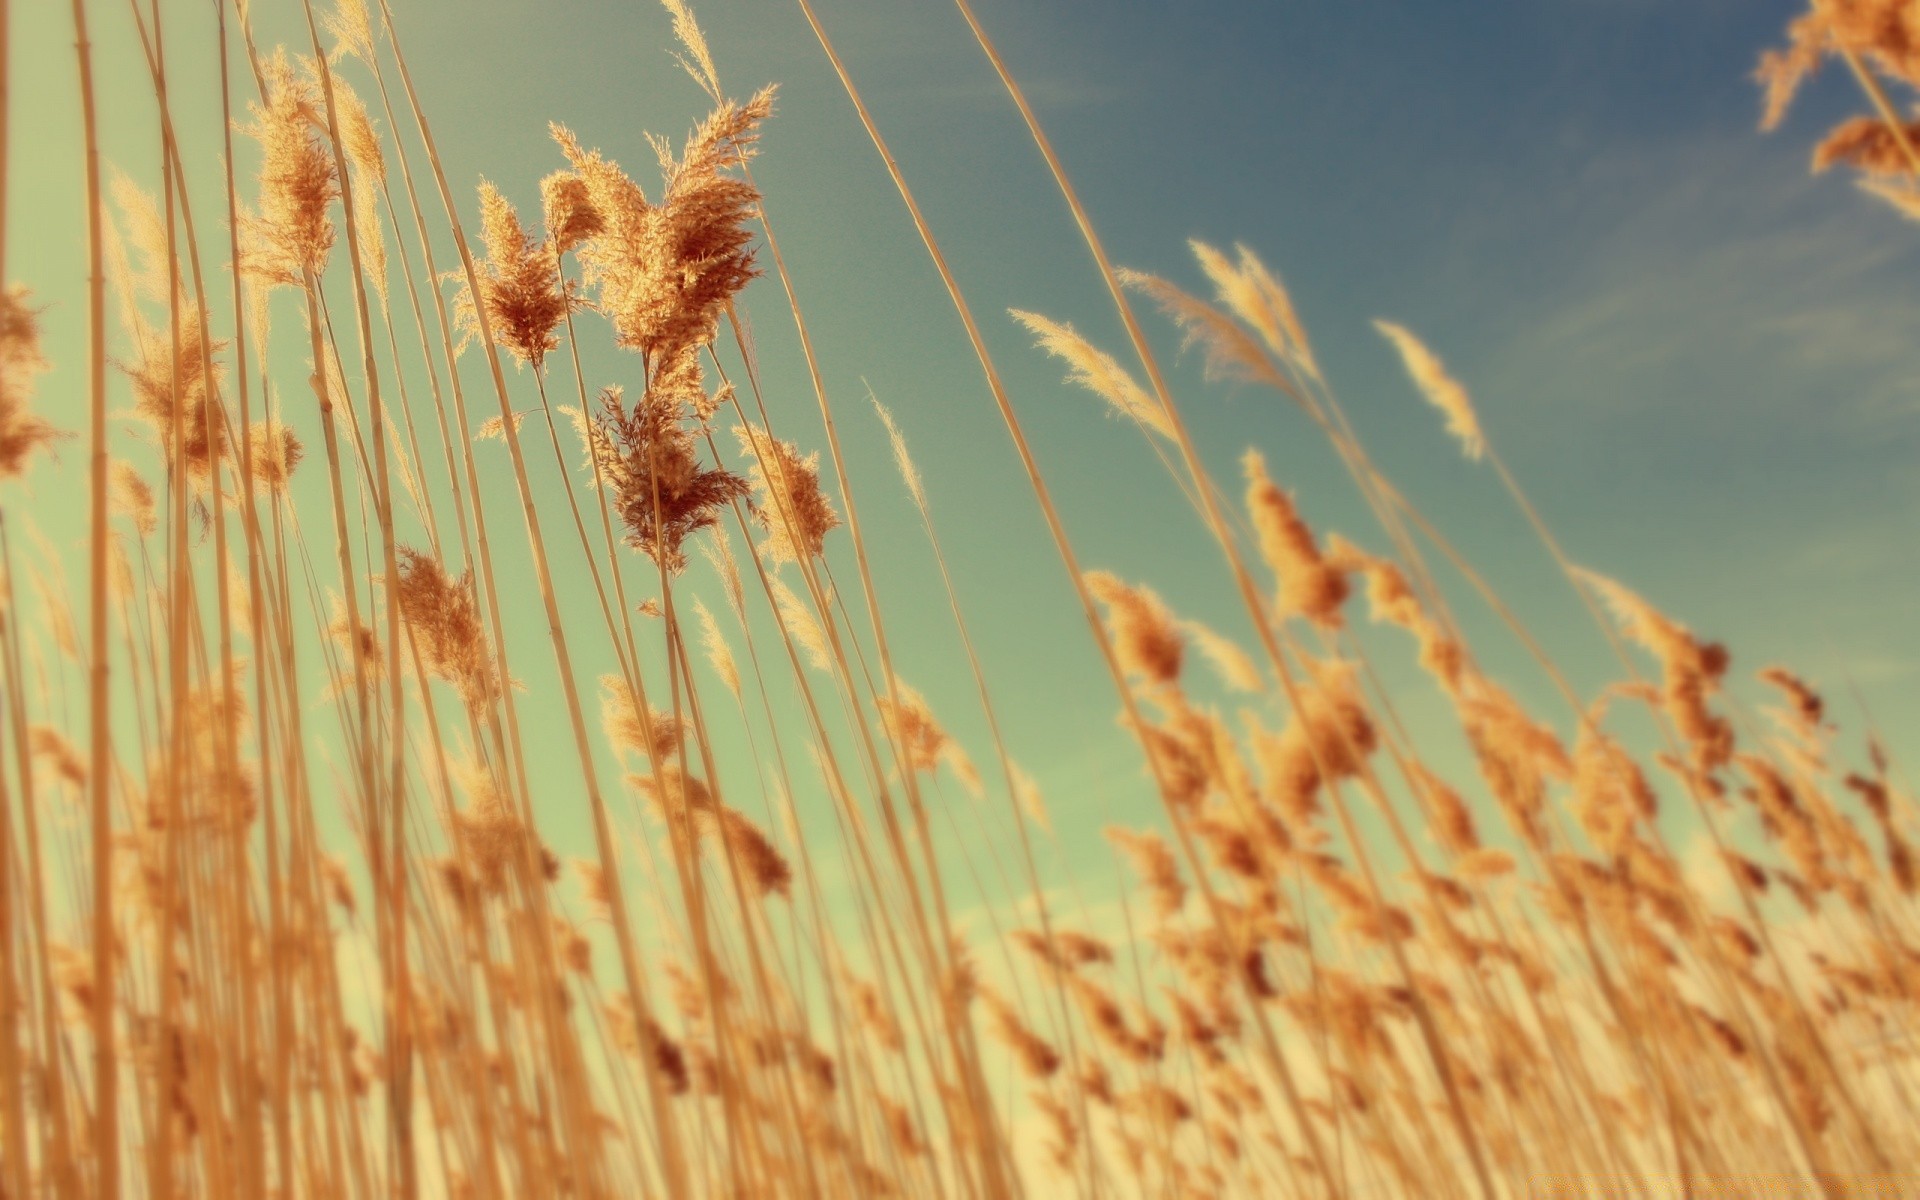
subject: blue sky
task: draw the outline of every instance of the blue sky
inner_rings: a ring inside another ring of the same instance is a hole
[[[1751,67],[1798,7],[1783,1],[1521,0],[1499,3],[978,2],[978,11],[1032,97],[1116,260],[1198,287],[1184,241],[1246,242],[1288,281],[1330,379],[1384,469],[1461,544],[1586,686],[1608,678],[1601,644],[1488,472],[1461,461],[1369,323],[1386,316],[1418,331],[1474,393],[1485,427],[1576,559],[1629,584],[1698,631],[1728,641],[1738,670],[1788,661],[1841,698],[1852,678],[1899,749],[1920,716],[1920,637],[1911,602],[1920,579],[1920,354],[1914,230],[1838,177],[1808,178],[1807,158],[1822,129],[1859,106],[1842,76],[1819,80],[1779,134],[1761,136]],[[864,399],[868,386],[894,409],[915,449],[1019,757],[1041,780],[1065,828],[1076,833],[1150,811],[1095,656],[953,312],[871,147],[795,6],[713,0],[697,8],[730,91],[782,85],[756,169],[822,351],[908,678],[987,760],[935,576]],[[1085,560],[1155,585],[1181,613],[1244,632],[1216,553],[1138,438],[1071,389],[1002,313],[1017,306],[1064,319],[1118,351],[1120,328],[1046,172],[957,14],[942,3],[820,0],[819,11],[872,105],[988,333]],[[395,1],[403,40],[456,189],[487,176],[530,212],[539,176],[562,165],[545,123],[560,120],[651,183],[644,130],[679,136],[701,115],[701,96],[671,62],[665,13],[632,0]],[[52,111],[16,117],[9,273],[52,302],[47,412],[78,427],[81,252],[72,69],[61,5],[16,5],[16,94]],[[1198,439],[1224,477],[1242,446],[1259,445],[1316,527],[1383,544],[1323,443],[1275,396],[1205,384],[1189,361],[1174,380]],[[110,157],[151,180],[151,109],[120,10],[98,3]],[[777,283],[766,281],[747,302],[782,437],[824,446]],[[1470,605],[1489,663],[1521,693],[1546,703],[1545,683]],[[172,4],[174,61],[210,65],[205,4]],[[209,75],[177,85],[190,152],[210,155]],[[558,706],[537,707],[530,728],[560,773],[570,761]],[[545,646],[529,637],[513,668],[535,694],[552,686]],[[262,41],[304,34],[284,4],[261,2]],[[582,630],[597,624],[577,562],[560,557]],[[633,381],[612,351],[588,354],[590,383]],[[491,510],[505,544],[519,537],[506,493]],[[283,307],[280,351],[297,365],[292,309]],[[68,485],[50,473],[33,484],[43,498]],[[469,391],[490,404],[470,358]],[[585,635],[582,675],[599,670]]]

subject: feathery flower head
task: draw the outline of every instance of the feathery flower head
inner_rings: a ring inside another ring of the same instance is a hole
[[[685,50],[685,55],[676,53],[676,58],[700,86],[712,97],[718,100],[720,92],[717,75],[706,40],[692,13],[683,0],[663,0],[664,5],[672,16],[675,36]]]
[[[374,37],[370,16],[364,0],[339,0],[333,10],[322,17],[323,24],[336,39],[340,49],[370,65],[374,60]]]
[[[1178,913],[1185,904],[1186,886],[1181,877],[1175,855],[1164,839],[1157,834],[1110,826],[1104,830],[1105,835],[1127,858],[1148,889],[1158,916],[1163,919]]]
[[[1466,389],[1446,371],[1444,364],[1413,334],[1402,326],[1382,320],[1375,320],[1375,328],[1394,345],[1401,358],[1409,376],[1426,400],[1445,416],[1448,431],[1460,442],[1465,457],[1478,461],[1485,453],[1485,440]]]
[[[1198,345],[1204,354],[1208,379],[1244,381],[1269,386],[1299,401],[1299,396],[1291,380],[1278,368],[1257,337],[1226,314],[1157,277],[1123,268],[1118,274],[1123,285],[1148,295],[1183,332],[1183,349]]]
[[[1571,808],[1575,817],[1596,847],[1610,857],[1624,856],[1635,825],[1642,820],[1652,821],[1657,813],[1657,798],[1637,763],[1619,743],[1599,730],[1596,717],[1590,716],[1582,725],[1574,748]]]
[[[78,748],[58,730],[49,725],[33,724],[27,728],[27,746],[31,757],[44,761],[57,777],[77,788],[84,788],[89,774],[87,761]]]
[[[1152,684],[1165,686],[1177,683],[1182,667],[1185,641],[1175,618],[1156,594],[1148,588],[1130,586],[1106,571],[1089,571],[1083,577],[1090,593],[1107,607],[1116,655],[1127,672],[1142,676]]]
[[[1408,764],[1409,783],[1427,815],[1429,828],[1440,845],[1453,855],[1463,856],[1481,848],[1473,815],[1465,800],[1447,782],[1426,766],[1415,761]]]
[[[916,506],[924,517],[929,510],[923,480],[917,466],[910,453],[907,443],[890,410],[879,401],[869,389],[869,398],[880,416],[887,431],[896,466]]]
[[[386,164],[378,133],[363,103],[351,87],[336,74],[332,82],[342,142],[354,172],[353,219],[363,273],[384,300],[388,288],[386,244],[379,214],[379,197],[386,178]]]
[[[284,493],[292,474],[305,454],[302,443],[290,428],[275,420],[252,426],[250,435],[251,479],[254,486],[275,493]]]
[[[484,894],[499,894],[506,889],[515,858],[531,849],[544,852],[544,847],[526,845],[531,834],[489,772],[474,764],[458,764],[455,773],[468,798],[468,805],[453,814],[453,831],[466,875]]]
[[[52,442],[58,435],[54,427],[41,418],[26,411],[35,375],[45,371],[49,365],[41,353],[38,312],[28,304],[28,290],[18,283],[0,290],[0,479],[20,476],[29,453]]]
[[[207,353],[218,354],[225,342],[203,342],[202,315],[197,307],[190,307],[180,314],[177,333],[170,327],[142,332],[140,362],[122,367],[132,381],[136,412],[153,426],[159,436],[163,453],[172,454],[176,431],[190,473],[205,478],[229,451],[224,413],[216,395],[221,365]]]
[[[684,732],[683,724],[671,714],[648,707],[644,721],[639,703],[624,681],[608,674],[602,678],[602,720],[609,738],[617,748],[633,749],[651,761],[664,761],[677,755]]]
[[[792,872],[787,861],[760,827],[736,809],[719,805],[716,817],[722,839],[744,878],[761,898],[773,893],[788,897],[791,888]]]
[[[733,501],[745,499],[751,491],[746,480],[720,467],[705,467],[700,463],[692,433],[682,424],[682,397],[672,389],[658,386],[650,386],[639,402],[628,408],[618,387],[604,388],[588,431],[591,450],[614,495],[616,507],[627,528],[629,542],[674,573],[683,569],[687,560],[682,548],[687,536],[718,524],[719,510]]]
[[[1068,382],[1081,386],[1107,401],[1115,413],[1170,440],[1175,436],[1172,423],[1164,409],[1113,356],[1090,344],[1068,324],[1053,321],[1041,315],[1017,309],[1009,309],[1010,315],[1037,337],[1036,345],[1062,361],[1070,368]]]
[[[694,601],[694,609],[701,628],[701,639],[709,664],[725,685],[736,697],[740,695],[741,679],[730,646],[712,614],[703,601],[696,597]]]
[[[989,1028],[994,1036],[1011,1050],[1028,1078],[1038,1080],[1050,1078],[1059,1069],[1062,1059],[1057,1050],[1031,1030],[1012,1007],[994,991],[981,987],[979,996],[989,1021]]]
[[[157,529],[157,506],[152,488],[131,464],[124,461],[118,461],[114,464],[112,476],[114,510],[132,519],[137,531],[143,536],[149,535]]]
[[[1698,640],[1686,629],[1618,582],[1590,571],[1574,569],[1575,578],[1602,598],[1628,637],[1652,654],[1661,664],[1663,675],[1661,693],[1662,708],[1693,751],[1695,769],[1705,773],[1725,764],[1732,756],[1734,735],[1730,722],[1710,710],[1708,699],[1717,690],[1730,662],[1724,645]]]
[[[787,634],[804,649],[812,666],[823,673],[831,670],[831,657],[825,633],[809,608],[778,575],[769,575],[769,581],[777,615]]]
[[[1012,765],[1012,771],[1014,799],[1020,811],[1044,831],[1051,833],[1053,826],[1044,796],[1036,780],[1027,772],[1017,765]]]
[[[1114,960],[1112,948],[1100,939],[1075,931],[1055,929],[1050,936],[1036,931],[1022,929],[1012,931],[1011,938],[1042,964],[1055,971],[1072,971],[1086,966],[1111,965]]]
[[[1242,462],[1248,482],[1246,505],[1257,532],[1263,556],[1280,581],[1278,608],[1281,616],[1300,615],[1324,629],[1337,630],[1344,624],[1340,609],[1350,592],[1342,567],[1323,556],[1308,525],[1302,520],[1290,496],[1270,480],[1260,454],[1249,449]]]
[[[1264,682],[1257,666],[1241,646],[1199,621],[1190,619],[1182,622],[1180,628],[1189,636],[1226,687],[1239,692],[1257,693],[1264,689]]]
[[[327,212],[340,191],[333,156],[320,139],[326,125],[312,84],[296,75],[281,48],[265,63],[266,103],[252,105],[255,121],[246,131],[260,143],[263,154],[259,183],[260,215],[245,220],[253,247],[242,267],[248,273],[276,285],[301,286],[304,272],[321,273],[336,236]]]
[[[1419,644],[1421,665],[1439,681],[1450,696],[1459,693],[1466,667],[1464,649],[1424,607],[1399,566],[1387,559],[1365,553],[1337,534],[1330,538],[1326,560],[1342,569],[1360,573],[1366,580],[1371,620],[1395,624],[1413,634]]]
[[[900,698],[897,706],[889,696],[880,696],[876,701],[876,708],[885,727],[905,758],[909,771],[935,773],[943,761],[956,760],[956,770],[964,759],[964,755],[938,722],[920,693],[897,679],[894,684]]]
[[[480,184],[482,235],[487,247],[487,259],[477,272],[488,325],[495,340],[521,361],[539,368],[548,352],[559,345],[556,330],[566,316],[569,299],[562,291],[553,253],[546,244],[535,242],[503,195],[488,181]],[[479,319],[472,296],[464,289],[456,299],[456,311],[468,331],[469,342],[478,335]]]
[[[378,132],[368,111],[356,92],[336,75],[334,85],[343,143],[348,157],[356,171],[366,176],[376,187],[385,182],[387,167]]]
[[[1544,838],[1543,814],[1548,780],[1569,778],[1573,769],[1570,759],[1554,732],[1530,718],[1510,694],[1487,679],[1475,677],[1458,702],[1461,718],[1486,784],[1518,832],[1533,842]]]
[[[819,452],[802,457],[793,443],[773,438],[763,430],[750,425],[733,429],[748,463],[748,472],[760,494],[753,513],[768,535],[761,547],[774,562],[796,561],[821,555],[826,535],[841,522],[821,487],[818,474]]]
[[[1787,668],[1777,665],[1763,668],[1757,677],[1780,692],[1788,702],[1793,720],[1803,732],[1811,733],[1821,728],[1825,712],[1825,702],[1821,695],[1811,686]]]
[[[1307,661],[1312,681],[1298,690],[1299,707],[1279,737],[1264,739],[1260,746],[1267,787],[1276,804],[1297,829],[1303,829],[1319,811],[1318,796],[1323,786],[1360,774],[1377,745],[1377,734],[1359,687],[1357,666],[1347,661]]]
[[[655,359],[711,340],[720,312],[757,272],[746,223],[760,198],[757,188],[725,172],[748,157],[762,121],[772,112],[772,89],[763,90],[745,105],[723,102],[691,136],[677,161],[661,142],[654,143],[666,178],[660,203],[650,205],[640,187],[600,154],[586,151],[569,131],[555,125],[553,134],[586,188],[587,197],[605,224],[599,233],[578,247],[587,282],[598,289],[598,307],[613,323],[618,343]]]
[[[1763,53],[1755,77],[1765,90],[1765,109],[1761,128],[1769,130],[1779,125],[1801,84],[1817,71],[1825,55],[1849,53],[1862,57],[1868,66],[1911,85],[1920,85],[1920,11],[1905,0],[1811,0],[1808,10],[1788,25],[1788,46]]]
[[[1811,167],[1814,173],[1821,173],[1842,162],[1872,176],[1903,176],[1913,174],[1914,168],[1902,142],[1909,146],[1920,144],[1920,122],[1903,122],[1900,136],[1880,117],[1856,116],[1834,127],[1816,147],[1813,153]]]
[[[604,221],[595,207],[586,181],[578,175],[568,171],[554,171],[541,181],[543,221],[549,242],[559,254],[565,254],[599,233],[604,226]]]
[[[229,756],[225,751],[229,736],[244,744],[250,721],[245,699],[248,690],[235,679],[209,680],[189,690],[184,704],[168,714],[171,728],[148,768],[149,788],[144,802],[146,826],[150,829],[164,828],[171,813],[184,825],[244,830],[255,814],[256,781],[252,763]],[[227,670],[236,676],[242,668],[235,662]]]
[[[411,548],[400,547],[397,591],[402,618],[412,631],[427,670],[453,685],[471,707],[485,706],[498,693],[499,679],[482,631],[471,571],[452,578],[438,560]]]
[[[1257,331],[1269,350],[1277,357],[1297,364],[1307,375],[1318,380],[1320,374],[1310,345],[1287,291],[1259,258],[1245,245],[1236,244],[1237,262],[1230,262],[1222,252],[1196,240],[1189,243],[1203,270],[1215,284],[1217,298],[1248,326]]]

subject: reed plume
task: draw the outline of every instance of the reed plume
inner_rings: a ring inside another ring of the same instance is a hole
[[[40,350],[39,313],[29,305],[29,293],[23,285],[12,284],[0,291],[0,480],[23,475],[30,454],[53,443],[59,434],[49,422],[28,410],[35,376],[49,367]]]
[[[336,235],[329,212],[340,191],[334,160],[320,138],[326,126],[313,85],[297,75],[282,50],[263,63],[265,100],[252,106],[254,122],[246,131],[260,144],[259,215],[246,220],[254,251],[242,269],[268,284],[300,287],[305,275],[323,272]]]

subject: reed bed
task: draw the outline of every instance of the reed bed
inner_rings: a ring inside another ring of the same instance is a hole
[[[681,58],[710,113],[635,173],[557,124],[539,212],[518,212],[494,182],[448,178],[387,0],[281,0],[305,37],[260,45],[248,3],[214,5],[215,42],[180,42],[169,6],[70,0],[86,138],[84,179],[0,182],[70,190],[86,216],[88,278],[13,283],[0,259],[0,1197],[1215,1197],[1918,1195],[1912,1040],[1920,973],[1914,799],[1873,730],[1842,730],[1817,687],[1780,665],[1737,687],[1730,652],[1578,558],[1543,523],[1444,358],[1396,322],[1378,331],[1468,469],[1493,472],[1566,580],[1565,611],[1607,637],[1618,674],[1583,694],[1482,573],[1368,457],[1279,277],[1250,250],[1196,244],[1186,279],[1153,278],[1113,264],[1035,114],[966,0],[956,2],[1059,186],[1126,338],[1105,348],[1045,313],[975,311],[819,13],[799,0],[951,297],[1112,685],[1085,700],[1116,713],[1159,811],[1105,831],[1128,884],[1089,895],[1056,838],[1046,798],[1019,764],[940,538],[952,480],[912,456],[913,414],[831,395],[751,158],[779,130],[778,91],[732,92],[684,0],[666,0]],[[982,329],[1007,319],[1148,443],[1214,550],[1239,637],[1181,616],[1153,588],[1083,560]],[[1818,0],[1761,68],[1771,124],[1823,58],[1842,58],[1874,108],[1819,148],[1911,214],[1920,162],[1899,105],[1920,77],[1920,23],[1892,0]],[[1165,364],[1177,341],[1220,383],[1273,392],[1348,474],[1372,522],[1335,532],[1251,450],[1224,472],[1198,450]],[[932,553],[986,739],[963,747],[896,666],[904,622],[881,601],[872,563]],[[101,158],[90,35],[106,20],[132,30],[150,82],[157,172],[135,179]],[[749,288],[791,308],[807,377],[766,379],[738,307]],[[40,392],[43,322],[85,322],[85,391]],[[1551,681],[1551,702],[1527,708],[1467,637],[1488,623]],[[168,79],[218,72],[218,153],[175,123]],[[862,507],[910,503],[925,544],[870,541]],[[29,494],[88,514],[72,549],[38,532]],[[1444,729],[1402,720],[1408,669],[1445,705]],[[893,460],[853,461],[838,430],[883,423]],[[566,745],[534,744],[534,714],[564,713]],[[45,311],[35,295],[84,287],[86,303]]]

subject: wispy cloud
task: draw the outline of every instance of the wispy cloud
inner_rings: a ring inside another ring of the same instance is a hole
[[[1529,300],[1535,316],[1511,323],[1512,334],[1494,354],[1490,382],[1503,390],[1584,406],[1599,403],[1618,417],[1651,407],[1684,404],[1693,410],[1861,428],[1920,414],[1920,296],[1910,286],[1920,240],[1883,208],[1835,180],[1806,178],[1770,143],[1715,138],[1612,147],[1563,185],[1563,195],[1528,195],[1533,210],[1564,213],[1578,236],[1546,255],[1555,276]]]

